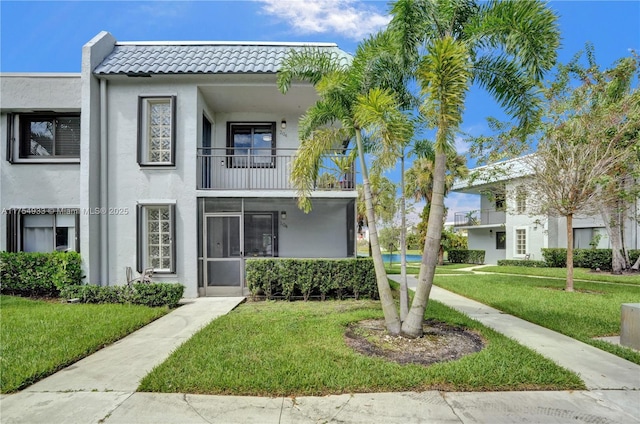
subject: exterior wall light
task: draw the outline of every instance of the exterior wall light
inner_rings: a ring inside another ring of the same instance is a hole
[[[282,211],[280,217],[282,221],[286,220],[287,216],[286,211]]]
[[[281,129],[286,129],[287,125],[287,123],[285,119],[283,118],[281,122]]]

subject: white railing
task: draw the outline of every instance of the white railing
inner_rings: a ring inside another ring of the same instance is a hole
[[[454,216],[454,227],[465,226],[488,225],[504,224],[506,221],[506,215],[505,211],[499,211],[491,209],[485,209],[481,210],[477,210],[462,212],[456,212]]]
[[[206,148],[197,149],[197,161],[198,189],[205,190],[282,190],[295,189],[291,183],[290,178],[293,161],[297,154],[297,149],[270,149]],[[353,166],[345,172],[339,167],[340,159],[344,159],[345,152],[339,151],[329,153],[323,158],[316,180],[314,190],[355,190],[355,174]]]

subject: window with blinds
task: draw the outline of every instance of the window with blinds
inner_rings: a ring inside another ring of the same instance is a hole
[[[63,115],[22,115],[19,117],[21,129],[19,140],[19,158],[42,159],[65,158],[80,158],[80,115],[74,115],[69,116]]]

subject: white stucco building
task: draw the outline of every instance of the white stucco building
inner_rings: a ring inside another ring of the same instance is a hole
[[[186,286],[185,297],[244,294],[244,259],[251,257],[339,258],[355,256],[355,175],[332,169],[330,159],[313,194],[313,211],[307,215],[297,208],[296,192],[289,181],[292,160],[299,144],[297,124],[300,117],[317,98],[312,85],[296,82],[285,96],[276,87],[276,71],[289,50],[312,46],[350,60],[348,55],[332,44],[217,42],[118,42],[104,31],[83,46],[81,74],[0,74],[0,230],[0,250],[21,251],[77,250],[82,254],[87,283],[110,285],[124,283],[127,266],[140,272],[153,267],[153,281],[180,282]]]
[[[480,195],[480,210],[456,212],[454,226],[458,229],[466,229],[468,233],[468,249],[485,250],[485,264],[496,264],[499,259],[524,259],[543,260],[541,248],[567,248],[567,227],[565,218],[560,217],[532,214],[535,193],[528,189],[528,181],[531,177],[523,160],[518,158],[496,164],[477,168],[470,170],[470,174],[476,177],[472,180],[456,180],[451,191]],[[597,248],[611,248],[609,238],[601,216],[578,215],[573,218],[573,236],[575,248],[588,248],[597,242]],[[629,249],[640,249],[640,223],[634,219],[640,212],[640,199],[635,204],[629,205],[628,220],[624,226],[624,246]]]

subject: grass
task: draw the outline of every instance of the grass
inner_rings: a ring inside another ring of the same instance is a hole
[[[0,296],[0,393],[8,393],[19,390],[45,377],[115,341],[163,315],[169,310],[165,308],[152,308],[141,306],[105,304],[100,305],[55,303],[8,296]]]
[[[468,264],[444,264],[444,265],[436,267],[436,274],[470,274],[470,271],[459,271],[460,268],[466,268],[472,266]],[[391,267],[388,261],[385,261],[385,267],[387,274],[400,274],[400,262],[392,262]],[[420,267],[420,262],[408,262],[407,265],[407,274],[418,274]]]
[[[575,282],[574,286],[578,291],[571,293],[563,291],[565,282],[561,280],[500,275],[453,276],[437,279],[436,285],[486,304],[505,312],[566,335],[614,354],[640,365],[640,353],[631,349],[592,339],[595,337],[617,335],[620,330],[620,308],[622,303],[640,303],[640,287],[625,285]]]
[[[439,303],[432,302],[427,316],[476,329],[489,343],[482,351],[458,360],[426,367],[418,365],[402,365],[357,353],[347,346],[344,339],[345,328],[351,322],[382,317],[379,302],[363,300],[318,302],[249,302],[211,323],[182,345],[165,361],[143,379],[138,391],[184,393],[272,396],[324,395],[328,394],[438,389],[456,391],[543,390],[563,390],[585,388],[578,376],[524,347]]]
[[[549,277],[566,278],[566,268],[539,268],[512,266],[488,266],[480,269],[478,271],[526,275],[532,275]],[[581,279],[594,281],[620,283],[631,284],[636,284],[640,285],[640,274],[632,275],[613,275],[607,272],[593,272],[589,269],[585,268],[574,268],[574,279]]]

